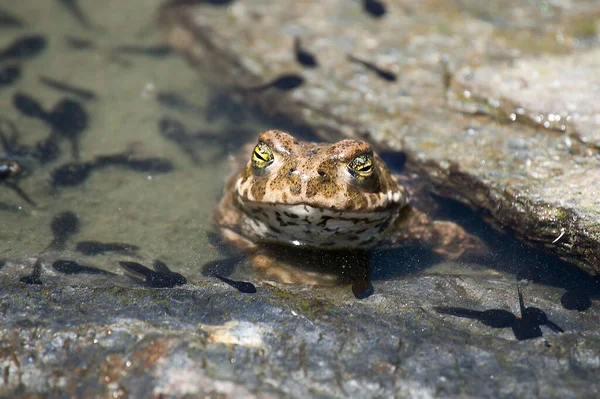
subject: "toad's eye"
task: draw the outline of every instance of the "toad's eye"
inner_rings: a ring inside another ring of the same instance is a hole
[[[374,168],[373,158],[371,154],[363,154],[356,157],[349,163],[347,167],[349,171],[353,176],[359,180],[362,180],[372,175]]]
[[[267,144],[263,142],[259,142],[255,147],[253,152],[251,161],[254,168],[259,169],[263,169],[270,165],[274,161],[274,156],[272,151]]]

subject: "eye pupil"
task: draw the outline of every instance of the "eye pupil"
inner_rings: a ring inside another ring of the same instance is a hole
[[[372,175],[374,168],[372,155],[368,154],[363,154],[354,158],[348,165],[348,170],[356,179],[360,180],[364,179]]]
[[[264,161],[266,161],[266,159],[257,151],[255,151],[255,156],[261,160]]]
[[[274,160],[274,156],[272,151],[267,144],[263,142],[259,142],[255,147],[253,152],[251,161],[253,168],[257,170],[261,170],[265,168],[271,164]]]

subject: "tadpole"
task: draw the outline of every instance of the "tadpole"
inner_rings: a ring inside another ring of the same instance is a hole
[[[47,41],[44,36],[37,34],[20,37],[15,40],[4,49],[5,50],[0,51],[0,61],[5,61],[9,59],[27,60],[36,56],[42,52],[47,47]]]
[[[277,78],[272,81],[265,84],[253,87],[247,88],[243,88],[240,90],[250,92],[259,91],[263,91],[268,89],[273,88],[284,91],[292,90],[302,85],[305,81],[303,77],[299,75],[295,74],[285,74]]]

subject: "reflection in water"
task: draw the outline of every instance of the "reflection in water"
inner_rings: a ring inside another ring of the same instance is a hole
[[[434,307],[436,311],[443,314],[478,320],[484,324],[493,328],[512,328],[515,338],[519,340],[523,340],[541,337],[542,333],[540,326],[546,326],[556,332],[561,333],[565,331],[563,329],[548,319],[546,314],[541,309],[534,307],[525,307],[522,294],[518,287],[518,294],[521,317],[520,318],[508,311],[501,309],[493,309],[480,311],[457,307]]]

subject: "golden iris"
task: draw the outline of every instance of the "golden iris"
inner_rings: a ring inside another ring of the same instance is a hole
[[[364,179],[372,175],[374,168],[373,157],[369,154],[363,154],[354,158],[348,165],[348,169],[353,176],[360,180]]]
[[[253,152],[251,162],[252,160],[252,166],[257,169],[263,169],[270,165],[274,161],[274,156],[272,151],[267,144],[263,142],[259,142],[255,147]]]

